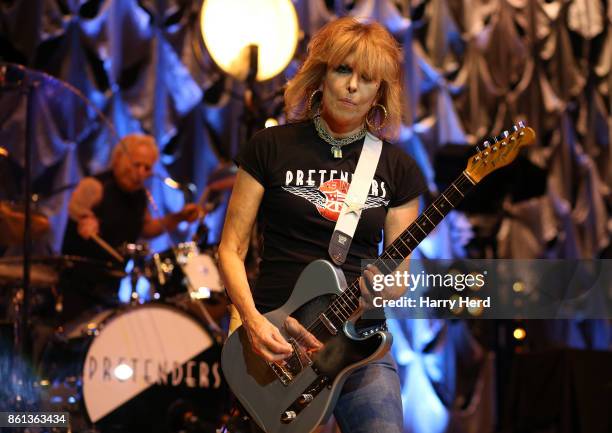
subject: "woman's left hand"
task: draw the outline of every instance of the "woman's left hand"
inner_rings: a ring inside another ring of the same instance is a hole
[[[360,301],[360,307],[361,311],[369,310],[375,308],[373,304],[373,300],[375,296],[381,296],[380,294],[376,295],[377,292],[374,292],[373,288],[375,275],[382,274],[376,266],[372,264],[368,264],[365,269],[362,276],[359,280],[359,285],[361,294]]]

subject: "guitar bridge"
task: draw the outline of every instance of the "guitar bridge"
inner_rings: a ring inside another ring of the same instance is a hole
[[[305,350],[303,350],[295,339],[292,338],[287,341],[293,346],[293,353],[281,363],[272,362],[268,362],[268,364],[276,375],[283,385],[288,386],[291,382],[299,373],[312,364],[312,360]]]

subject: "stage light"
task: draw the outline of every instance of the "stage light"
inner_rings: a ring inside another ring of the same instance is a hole
[[[211,289],[207,287],[201,286],[203,287],[200,287],[196,290],[192,292],[191,293],[190,295],[192,299],[209,299],[211,296]]]
[[[484,308],[481,302],[481,298],[471,298],[474,299],[480,302],[476,303],[473,305],[469,305],[467,309],[468,312],[471,316],[478,317],[482,315],[484,311]]]
[[[226,73],[240,80],[245,80],[249,72],[251,47],[257,46],[257,81],[263,81],[272,78],[284,70],[292,58],[297,45],[299,28],[296,11],[290,0],[205,0],[200,13],[201,32],[206,48],[217,65]]]
[[[276,126],[279,124],[277,119],[273,118],[268,118],[265,122],[265,128],[270,128],[268,127]]]
[[[513,332],[513,336],[515,339],[520,341],[525,339],[526,335],[526,332],[524,328],[518,327],[519,328],[515,328]]]
[[[451,312],[455,315],[459,315],[464,311],[464,307],[459,305],[460,296],[457,294],[453,294],[449,299],[453,301],[454,301],[455,308],[454,306],[451,310]]]
[[[163,180],[165,184],[169,187],[173,189],[180,189],[180,184],[173,179],[169,177],[165,177]]]
[[[525,289],[525,284],[521,281],[517,281],[513,284],[512,288],[514,292],[519,293],[523,292]]]
[[[473,291],[479,291],[484,285],[484,279],[480,279],[477,277],[481,275],[481,273],[473,271],[467,274],[471,276],[474,282],[475,283],[468,287]]]

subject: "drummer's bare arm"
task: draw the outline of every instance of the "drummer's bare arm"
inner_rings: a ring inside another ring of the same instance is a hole
[[[148,211],[146,213],[143,227],[142,236],[146,238],[152,238],[160,235],[165,231],[171,231],[175,229],[179,223],[183,221],[192,222],[196,220],[200,215],[201,209],[198,205],[190,203],[186,205],[178,212],[169,214],[159,218],[153,218]]]
[[[97,179],[90,177],[85,177],[79,183],[73,192],[69,204],[68,209],[70,218],[77,222],[77,228],[79,235],[86,239],[99,232],[99,223],[92,209],[102,200],[103,194],[103,186]]]

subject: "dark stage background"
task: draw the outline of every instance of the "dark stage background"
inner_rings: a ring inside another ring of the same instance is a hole
[[[398,144],[415,157],[427,179],[432,197],[463,170],[468,148],[522,120],[537,131],[537,144],[513,165],[494,174],[419,247],[419,255],[431,258],[609,258],[612,223],[612,154],[610,150],[612,103],[612,4],[603,0],[311,0],[294,0],[303,34],[294,60],[281,76],[257,86],[259,92],[270,97],[255,114],[259,129],[268,116],[282,116],[281,88],[298,67],[310,35],[335,16],[352,15],[373,18],[384,24],[404,46],[406,87],[405,118]],[[214,167],[231,159],[245,139],[243,96],[244,84],[225,76],[213,63],[202,44],[198,20],[201,1],[157,0],[1,0],[0,5],[0,53],[3,60],[38,70],[69,84],[91,102],[91,106],[76,98],[63,98],[65,86],[49,77],[35,104],[34,191],[41,195],[40,209],[51,218],[53,233],[36,249],[50,253],[58,252],[66,221],[69,190],[49,196],[51,192],[106,167],[117,136],[142,131],[155,135],[162,155],[149,187],[158,206],[153,213],[179,210],[184,195],[166,187],[160,179],[168,175],[183,183],[192,182],[202,191]],[[536,351],[560,347],[607,350],[611,347],[609,322],[571,321],[546,322],[521,342],[512,339],[513,322],[392,321],[396,341],[393,349],[401,368],[407,431],[434,433],[446,431],[493,432],[508,392],[512,360],[516,349]],[[9,150],[10,183],[1,199],[17,200],[22,189],[25,112],[25,98],[13,97],[8,104],[6,95],[0,109],[0,144]],[[206,219],[211,228],[210,241],[217,242],[224,212],[223,206]],[[191,238],[193,229],[183,227],[171,235],[175,242]],[[167,248],[170,240],[164,235],[151,244],[156,251]],[[96,112],[102,113],[111,123],[107,126]],[[17,249],[8,249],[4,255],[20,254]]]

